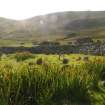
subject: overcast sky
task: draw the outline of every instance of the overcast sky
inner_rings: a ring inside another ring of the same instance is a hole
[[[42,15],[48,13],[63,11],[83,11],[90,10],[95,11],[99,10],[97,11],[105,10],[105,0],[0,0],[0,17],[5,17],[7,18],[19,20],[28,18],[34,16],[38,15]]]

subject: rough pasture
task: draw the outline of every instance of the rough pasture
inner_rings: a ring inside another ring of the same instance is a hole
[[[84,60],[85,55],[78,55],[74,54],[68,55],[64,55],[59,61],[59,55],[46,55],[42,54],[38,55],[28,54],[28,56],[27,57],[25,52],[24,54],[18,54],[2,55],[0,61],[0,105],[105,105],[105,88],[104,84],[105,78],[104,79],[105,73],[105,58],[100,56],[88,56],[89,60]],[[16,60],[17,56],[19,56],[25,59],[22,59]],[[64,59],[66,59],[65,62],[67,63],[64,63]],[[78,58],[82,58],[80,59],[77,61]]]

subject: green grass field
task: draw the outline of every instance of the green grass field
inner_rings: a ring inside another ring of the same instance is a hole
[[[19,53],[7,55],[2,55],[0,61],[0,105],[105,105],[105,82],[104,84],[105,78],[105,58],[101,56],[89,56],[88,54],[88,59],[86,55],[74,54],[66,55],[59,57],[59,55],[46,55],[42,54],[38,55],[34,55],[26,52],[24,53]]]

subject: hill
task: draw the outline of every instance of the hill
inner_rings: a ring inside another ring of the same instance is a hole
[[[59,40],[63,38],[65,39],[66,38],[71,39],[76,37],[89,36],[93,38],[98,38],[102,39],[105,38],[105,11],[72,11],[70,12],[63,12],[55,13],[44,15],[37,16],[24,20],[19,21],[2,18],[0,18],[0,44],[3,43],[14,43],[14,42],[18,43],[27,42],[40,42],[48,40]]]

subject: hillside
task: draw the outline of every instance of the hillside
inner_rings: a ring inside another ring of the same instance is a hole
[[[78,11],[73,12],[73,11],[71,12],[62,12],[50,14],[39,16],[34,17],[24,20],[19,21],[2,18],[0,18],[0,43],[4,42],[6,39],[6,42],[5,43],[10,42],[8,43],[17,42],[37,42],[41,42],[45,40],[56,40],[61,39],[66,37],[70,39],[75,37],[90,36],[94,38],[98,38],[102,39],[105,38],[105,11],[84,11],[82,12]]]

